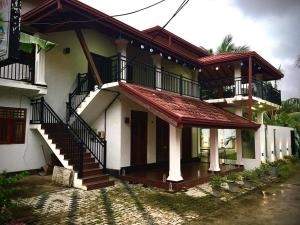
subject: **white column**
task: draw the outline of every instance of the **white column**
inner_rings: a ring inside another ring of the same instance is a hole
[[[41,49],[38,49],[38,47],[36,47],[35,58],[35,76],[34,83],[40,85],[46,85],[45,78],[45,50]],[[38,37],[39,37],[39,34],[34,35]]]
[[[122,81],[126,82],[127,78],[127,67],[126,69],[127,61],[126,63],[127,57],[127,48],[128,40],[119,38],[121,39],[114,40],[117,48],[117,52],[121,55],[121,59],[120,68],[121,69],[120,73],[120,77]]]
[[[183,180],[183,178],[181,174],[181,143],[182,129],[180,128],[175,127],[170,124],[169,127],[170,128],[169,133],[169,175],[167,179],[168,181],[172,181],[177,182]]]
[[[263,126],[263,117],[264,112],[258,112],[257,115],[257,121],[255,121],[259,124],[262,124],[262,125],[259,129],[255,131],[255,157],[256,159],[260,159],[262,162],[266,162],[266,157],[265,140],[265,126]]]
[[[161,72],[161,68],[162,56],[158,54],[152,56],[153,60],[153,64],[156,68],[156,88],[157,90],[161,90],[162,80]]]
[[[236,144],[237,160],[237,164],[240,165],[241,165],[242,159],[242,140],[241,129],[236,129]],[[239,116],[242,116],[243,110],[242,112],[242,108],[241,106],[237,106],[239,107],[235,108],[235,114]]]
[[[218,129],[212,128],[214,129],[210,129],[210,164],[209,171],[213,171],[217,172],[220,171],[219,160],[218,142]]]
[[[234,72],[235,88],[235,95],[241,95],[241,83],[242,85],[241,78],[242,74],[241,73],[241,68],[240,64],[235,64],[234,68]]]

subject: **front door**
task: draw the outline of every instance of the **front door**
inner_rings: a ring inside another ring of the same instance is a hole
[[[192,158],[192,131],[191,127],[183,127],[182,132],[182,139],[181,143],[182,155],[182,160],[187,161],[191,160]]]
[[[147,120],[148,122],[147,116],[147,112],[135,111],[131,111],[131,164],[132,166],[137,165],[143,165],[147,164]]]
[[[169,124],[163,120],[157,117],[156,120],[156,162],[158,163],[163,162],[167,162],[169,159]]]

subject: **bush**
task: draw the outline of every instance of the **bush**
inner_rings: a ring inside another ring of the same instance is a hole
[[[12,218],[13,212],[13,208],[14,210],[15,206],[11,201],[11,199],[16,191],[16,190],[13,186],[15,183],[24,177],[28,174],[27,172],[23,172],[15,175],[14,176],[10,176],[4,172],[5,173],[0,174],[0,224],[5,224],[9,222]]]
[[[276,173],[279,178],[286,179],[290,176],[291,176],[292,172],[292,170],[290,166],[286,164],[281,164],[283,165],[279,165],[277,169]]]
[[[294,164],[295,163],[299,160],[294,156],[288,155],[290,156],[284,156],[284,159],[288,161],[289,161]]]
[[[233,182],[238,181],[240,177],[238,173],[231,173],[226,176],[226,180],[230,182],[230,181]]]
[[[257,175],[255,171],[251,170],[246,170],[243,172],[242,173],[243,180],[252,181],[253,181],[253,182],[257,180]]]
[[[212,176],[209,181],[210,186],[214,189],[221,189],[222,181],[223,183],[223,178],[221,176],[217,175],[213,176]]]
[[[269,164],[265,163],[263,163],[262,165],[261,163],[260,170],[262,171],[263,175],[265,175],[266,176],[271,175],[271,166]]]

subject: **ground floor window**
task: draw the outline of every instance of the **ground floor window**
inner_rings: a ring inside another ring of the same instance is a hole
[[[24,143],[25,139],[26,117],[26,109],[20,108],[16,108],[0,107],[0,144],[19,144]]]

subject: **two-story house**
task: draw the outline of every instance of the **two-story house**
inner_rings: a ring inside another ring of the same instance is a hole
[[[123,179],[164,188],[180,189],[204,182],[214,172],[226,173],[235,170],[254,168],[266,161],[271,161],[291,153],[291,128],[271,128],[263,125],[263,113],[281,106],[281,92],[267,82],[283,79],[283,74],[255,52],[209,55],[207,51],[192,44],[159,26],[142,31],[136,29],[76,0],[49,0],[47,1],[23,1],[22,31],[57,44],[55,48],[47,52],[37,48],[33,54],[25,54],[17,60],[1,65],[0,82],[0,170],[15,171],[36,169],[49,162],[51,154],[55,156],[63,166],[75,171],[74,186],[87,189],[113,185],[106,174],[117,175]],[[226,145],[231,141],[230,152],[234,157],[226,158]]]

